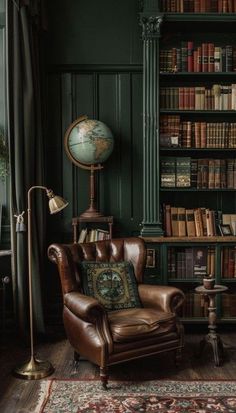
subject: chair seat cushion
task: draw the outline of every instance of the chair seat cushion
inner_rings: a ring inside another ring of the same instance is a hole
[[[172,331],[176,330],[175,321],[175,316],[173,313],[169,313],[149,308],[136,308],[134,309],[130,309],[110,312],[108,315],[109,322],[112,335],[114,342],[125,342],[144,339],[148,339],[155,336],[165,334]]]
[[[83,290],[85,294],[94,297],[109,311],[132,308],[137,307],[141,307],[141,302],[139,296],[137,282],[134,272],[134,269],[132,263],[127,261],[115,262],[101,262],[81,261],[80,266]]]

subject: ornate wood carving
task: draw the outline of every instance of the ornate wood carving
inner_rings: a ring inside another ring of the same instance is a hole
[[[153,38],[158,38],[160,37],[160,33],[161,25],[163,21],[163,15],[153,16],[148,16],[144,14],[140,16],[140,23],[142,27],[142,37],[144,41],[144,39]]]

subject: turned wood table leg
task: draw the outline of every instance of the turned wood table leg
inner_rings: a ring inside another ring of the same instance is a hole
[[[202,341],[201,339],[198,356],[199,354],[200,356],[206,344],[210,344],[212,348],[214,357],[215,366],[220,366],[221,362],[223,358],[223,344],[220,337],[216,332],[217,328],[216,301],[215,303],[216,294],[221,293],[227,290],[228,287],[217,285],[213,288],[215,289],[208,290],[201,286],[196,288],[195,291],[199,293],[207,295],[209,299],[208,314],[208,333]]]
[[[209,305],[208,309],[209,313],[208,318],[209,322],[208,329],[209,327],[209,332],[207,336],[207,340],[211,345],[213,350],[215,366],[219,366],[221,361],[223,350],[223,346],[220,338],[216,332],[217,327],[216,324],[216,313],[215,298],[215,294],[211,294],[209,298]]]

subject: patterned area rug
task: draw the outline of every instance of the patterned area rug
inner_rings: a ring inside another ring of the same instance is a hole
[[[193,381],[189,382],[181,381],[158,381],[128,382],[109,381],[109,390],[102,390],[100,381],[94,380],[87,381],[77,380],[61,380],[54,379],[42,382],[42,389],[45,395],[44,400],[38,408],[36,412],[43,413],[114,413],[198,413],[216,412],[231,413],[236,413],[236,381]]]

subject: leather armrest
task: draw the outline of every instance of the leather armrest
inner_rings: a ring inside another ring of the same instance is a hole
[[[150,307],[157,308],[166,312],[176,312],[177,308],[181,306],[185,299],[185,295],[180,289],[170,286],[149,285],[145,284],[140,284],[138,287],[139,291],[140,299],[144,307]]]
[[[71,292],[64,295],[64,305],[74,314],[79,318],[83,319],[84,321],[94,323],[98,320],[106,316],[106,312],[104,308],[94,297],[86,296],[78,292]]]

